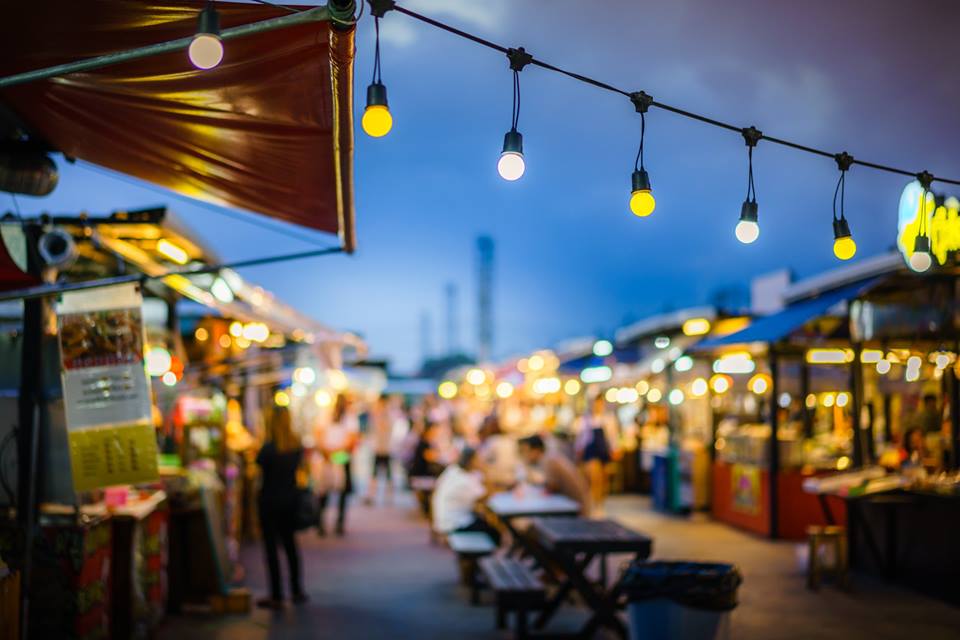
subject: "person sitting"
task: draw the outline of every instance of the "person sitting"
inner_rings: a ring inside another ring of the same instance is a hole
[[[475,449],[465,448],[460,455],[458,462],[449,465],[438,478],[432,497],[432,507],[433,527],[436,532],[443,534],[472,531],[486,533],[499,545],[500,533],[474,512],[475,505],[486,493],[482,475],[479,471],[479,461]]]
[[[589,488],[585,480],[571,460],[558,453],[547,452],[543,439],[536,434],[519,440],[519,447],[520,455],[524,463],[532,467],[538,467],[542,475],[544,487],[548,492],[566,496],[580,505],[581,515],[588,515],[590,508]]]

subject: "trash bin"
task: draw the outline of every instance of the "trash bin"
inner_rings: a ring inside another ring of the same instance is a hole
[[[727,640],[730,636],[729,612],[737,606],[737,590],[742,581],[741,575],[736,567],[728,564],[660,561],[645,563],[638,562],[629,567],[623,585],[629,601],[630,640]]]

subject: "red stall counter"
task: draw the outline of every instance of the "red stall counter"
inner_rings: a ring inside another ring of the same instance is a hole
[[[770,493],[769,471],[765,468],[757,465],[725,462],[717,460],[713,465],[713,491],[712,514],[714,518],[743,530],[765,536],[770,536]],[[803,491],[802,486],[804,479],[816,475],[824,475],[833,471],[820,472],[791,469],[778,473],[778,534],[780,538],[791,540],[805,540],[807,526],[828,524],[818,497]],[[843,525],[846,521],[845,505],[841,499],[831,496],[825,497],[838,524]]]

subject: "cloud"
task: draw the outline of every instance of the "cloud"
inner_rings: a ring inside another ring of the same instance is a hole
[[[481,3],[474,0],[403,0],[403,6],[413,11],[441,21],[448,21],[454,26],[468,30],[480,29],[490,36],[499,32],[499,26],[503,24],[507,13],[507,2],[503,0],[489,0]],[[396,16],[388,14],[381,23],[381,39],[394,46],[405,47],[415,44],[424,25],[419,25],[411,18],[397,14]]]

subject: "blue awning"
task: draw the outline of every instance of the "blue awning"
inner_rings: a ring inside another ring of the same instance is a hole
[[[601,366],[603,365],[612,366],[615,364],[632,364],[638,362],[640,358],[638,349],[634,347],[617,347],[611,354],[605,357],[600,357],[591,353],[561,361],[558,372],[562,374],[571,375],[579,374],[585,368]]]
[[[706,350],[721,347],[753,343],[772,343],[782,340],[811,320],[824,315],[832,307],[841,302],[854,299],[865,292],[879,279],[872,278],[824,293],[816,297],[805,299],[790,305],[777,313],[757,319],[743,330],[723,337],[708,339],[697,344],[692,350]]]

